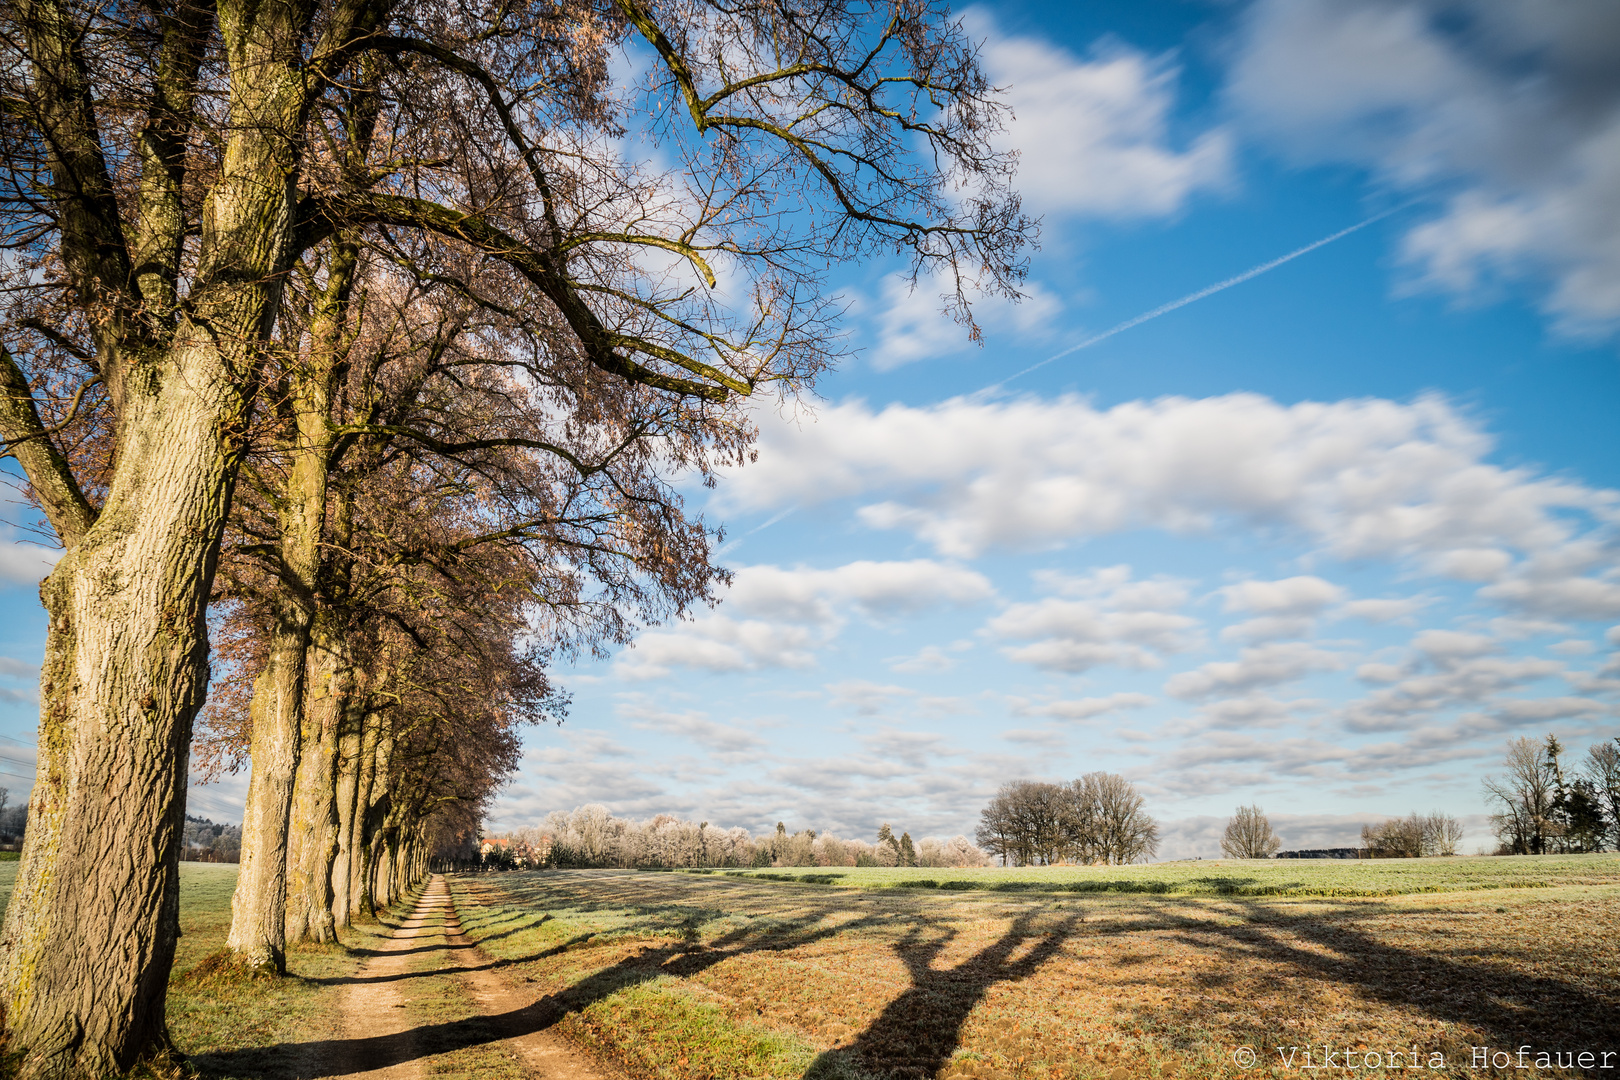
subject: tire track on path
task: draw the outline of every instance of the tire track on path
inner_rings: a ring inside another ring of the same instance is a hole
[[[500,1051],[535,1080],[621,1080],[621,1074],[606,1069],[545,1026],[537,1028],[531,1011],[538,1001],[534,988],[521,988],[491,969],[496,963],[465,936],[443,875],[433,875],[409,917],[361,970],[342,996],[342,1055],[325,1075],[347,1080],[425,1080],[431,1073],[428,1063],[435,1055],[410,1017],[411,989],[421,975],[452,975],[466,985],[493,1037],[485,1044]],[[424,966],[419,959],[429,957],[433,963]]]

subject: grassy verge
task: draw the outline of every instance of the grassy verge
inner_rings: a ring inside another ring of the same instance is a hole
[[[1202,860],[1123,867],[1076,866],[952,869],[920,868],[785,868],[766,870],[687,870],[676,872],[860,889],[910,889],[1012,893],[1139,893],[1157,895],[1265,897],[1373,897],[1510,888],[1550,888],[1571,885],[1620,885],[1620,853],[1586,855],[1377,860]]]
[[[1482,893],[1477,878],[1462,891],[1352,898],[1038,893],[787,886],[758,878],[603,871],[513,873],[462,877],[452,884],[467,933],[566,1011],[557,1029],[617,1060],[632,1076],[668,1078],[865,1076],[977,1080],[1247,1077],[1298,1073],[1304,1047],[1379,1053],[1388,1072],[1394,1050],[1421,1049],[1425,1076],[1482,1078],[1494,1070],[1474,1067],[1473,1047],[1620,1050],[1620,888],[1601,866],[1576,862],[1563,883]],[[1519,1078],[1561,1075],[1556,1068],[1538,1070],[1501,1071]],[[1281,1058],[1296,1047],[1292,1069]]]
[[[287,978],[252,977],[221,961],[230,922],[230,899],[237,877],[234,865],[181,864],[181,937],[177,950],[167,1003],[168,1022],[175,1045],[205,1077],[251,1077],[272,1080],[308,1075],[305,1046],[337,1035],[343,979],[353,975],[366,960],[366,951],[390,934],[387,924],[375,923],[345,931],[343,945],[298,945],[289,950]]]

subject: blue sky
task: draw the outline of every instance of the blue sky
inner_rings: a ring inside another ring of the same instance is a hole
[[[562,673],[576,703],[564,726],[531,731],[525,761],[490,818],[497,830],[591,801],[637,818],[662,811],[761,830],[777,822],[869,838],[883,820],[920,835],[970,832],[982,804],[1002,781],[1117,770],[1136,781],[1165,827],[1164,857],[1216,854],[1219,827],[1236,804],[1259,801],[1291,847],[1348,842],[1364,821],[1438,807],[1470,819],[1469,849],[1486,840],[1479,783],[1509,737],[1556,732],[1575,750],[1620,733],[1620,574],[1618,570],[1620,225],[1620,10],[1603,0],[1554,6],[1423,0],[1260,0],[1250,3],[997,4],[965,10],[993,79],[1008,88],[1026,203],[1045,223],[1023,305],[983,304],[984,345],[970,345],[927,287],[909,295],[884,261],[845,270],[853,359],[822,381],[816,401],[760,405],[761,459],[693,498],[726,527],[734,587],[714,611],[645,633],[636,647]],[[14,544],[0,553],[8,627],[0,647],[0,766],[25,774],[42,635],[35,553]],[[999,385],[1008,376],[1133,317],[1385,212],[1371,225],[1254,278]],[[193,793],[195,811],[234,819],[243,784],[241,777]]]

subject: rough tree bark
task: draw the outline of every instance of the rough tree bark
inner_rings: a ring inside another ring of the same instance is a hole
[[[266,670],[256,682],[250,706],[252,723],[250,784],[243,824],[241,870],[233,901],[228,947],[250,969],[285,972],[285,946],[305,938],[309,891],[303,842],[311,823],[302,818],[295,832],[292,818],[299,799],[319,798],[305,789],[325,783],[331,767],[320,723],[306,714],[310,701],[323,702],[331,690],[331,673],[322,663],[320,599],[331,451],[330,402],[346,308],[353,284],[357,252],[352,244],[338,243],[312,326],[313,343],[307,364],[294,364],[288,378],[292,431],[284,450],[290,463],[277,508],[278,542],[275,546],[275,593],[270,599],[275,615]],[[289,891],[289,871],[300,875]]]
[[[96,522],[80,534],[67,528],[68,551],[40,589],[49,620],[41,689],[38,776],[30,802],[30,828],[1,937],[6,953],[0,995],[13,1045],[27,1049],[26,1076],[98,1075],[128,1067],[141,1053],[165,1047],[164,995],[177,932],[178,866],[192,719],[205,694],[207,649],[203,618],[229,498],[232,448],[220,435],[241,408],[215,349],[198,339],[152,361],[140,390],[124,397],[118,455],[123,464]]]
[[[335,940],[332,867],[337,845],[336,783],[339,730],[352,688],[352,665],[349,659],[346,634],[328,608],[318,613],[311,637],[303,721],[303,745],[295,786],[287,860],[286,939],[289,943],[304,941],[329,942]]]
[[[375,918],[375,912],[370,885],[372,864],[371,841],[373,832],[370,819],[375,783],[377,755],[382,719],[377,713],[368,711],[362,718],[359,764],[357,770],[356,789],[350,825],[349,918]]]
[[[337,776],[335,786],[337,818],[337,844],[331,876],[333,897],[332,912],[335,927],[351,926],[354,897],[353,879],[357,853],[355,827],[356,803],[361,785],[363,724],[363,713],[352,707],[345,712],[344,722],[339,734]]]
[[[256,679],[250,704],[252,768],[244,811],[238,881],[232,899],[232,922],[226,943],[242,963],[255,970],[279,973],[285,971],[285,873],[288,843],[288,822],[300,749],[300,721],[309,620],[302,604],[292,604],[272,633],[266,669]]]
[[[93,518],[69,471],[18,455],[67,550],[40,591],[50,622],[41,685],[40,758],[25,849],[4,925],[0,1004],[25,1077],[103,1076],[168,1045],[163,1003],[177,932],[179,852],[192,721],[205,693],[207,673],[204,619],[264,333],[279,302],[279,280],[294,217],[294,139],[306,81],[294,63],[306,16],[297,5],[218,9],[230,63],[254,74],[232,82],[230,144],[203,217],[196,274],[171,328],[145,314],[162,302],[162,287],[142,288],[133,255],[162,282],[163,219],[178,216],[178,204],[154,181],[155,212],[144,215],[134,244],[124,235],[94,114],[79,25],[51,0],[21,7],[43,128],[49,131],[63,258],[80,303],[105,315],[93,320],[98,369],[116,414],[116,464],[104,505]],[[34,436],[16,402],[6,412],[6,442]],[[173,175],[174,161],[158,155],[150,172]]]

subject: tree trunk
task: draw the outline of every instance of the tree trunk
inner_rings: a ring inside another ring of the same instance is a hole
[[[302,755],[295,785],[288,853],[288,885],[285,915],[286,937],[289,944],[307,940],[329,942],[335,940],[331,872],[337,844],[336,775],[339,730],[352,688],[352,666],[348,654],[346,634],[336,614],[325,608],[317,614],[308,652]]]
[[[192,720],[204,697],[207,674],[204,614],[229,503],[234,450],[226,435],[242,406],[229,384],[219,353],[207,344],[188,344],[154,361],[145,393],[127,395],[120,421],[117,472],[96,524],[65,555],[40,589],[49,620],[42,676],[38,766],[24,851],[0,938],[4,953],[0,999],[13,1048],[27,1050],[22,1075],[42,1077],[99,1075],[128,1068],[139,1057],[167,1045],[164,1000],[178,926],[178,870]]]
[[[385,717],[377,716],[378,728],[371,770],[371,788],[365,816],[367,863],[365,904],[367,913],[373,916],[392,901],[388,893],[388,863],[393,817],[390,783],[390,775],[393,740]]]
[[[370,820],[381,719],[377,714],[368,712],[362,718],[361,745],[350,839],[351,860],[349,909],[351,921],[356,914],[366,919],[375,917],[371,886],[373,829]]]
[[[339,737],[337,776],[335,787],[337,819],[337,846],[331,877],[333,898],[332,913],[335,927],[350,926],[355,899],[354,880],[357,854],[356,805],[361,787],[363,725],[364,715],[353,708],[347,710]]]
[[[252,730],[250,748],[251,770],[243,820],[238,880],[232,899],[232,921],[226,944],[244,964],[255,970],[278,973],[285,972],[284,918],[289,815],[300,752],[299,726],[309,626],[301,607],[288,605],[272,635],[267,665],[255,682],[250,707]]]

